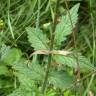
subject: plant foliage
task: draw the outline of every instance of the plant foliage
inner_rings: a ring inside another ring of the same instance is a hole
[[[9,33],[11,30],[11,35],[14,36],[13,40],[11,43],[14,45],[10,46],[9,41],[7,44],[2,38],[3,36],[1,31],[0,38],[0,96],[42,96],[41,93],[41,88],[44,81],[46,69],[46,67],[48,63],[48,55],[52,53],[52,59],[48,75],[48,80],[47,85],[48,89],[46,89],[45,96],[62,96],[61,95],[57,95],[75,82],[77,82],[76,74],[75,76],[73,70],[74,69],[78,68],[77,63],[79,64],[80,68],[80,73],[84,74],[92,71],[96,69],[95,68],[91,63],[91,61],[77,52],[78,57],[77,57],[73,50],[69,51],[60,51],[61,43],[65,40],[66,40],[69,35],[71,35],[72,32],[75,27],[78,20],[78,12],[80,4],[79,3],[74,6],[69,10],[67,10],[66,14],[65,14],[60,17],[60,21],[56,26],[56,28],[54,34],[54,44],[52,52],[49,51],[50,47],[50,38],[52,38],[48,35],[51,33],[50,30],[47,30],[49,33],[47,33],[43,30],[41,26],[39,27],[31,27],[29,26],[25,28],[25,26],[29,24],[30,24],[30,20],[32,21],[34,16],[34,21],[35,19],[34,14],[42,16],[41,15],[43,14],[39,14],[39,6],[41,9],[43,5],[41,6],[39,5],[40,1],[38,4],[38,8],[37,13],[33,13],[35,12],[33,11],[37,9],[36,5],[38,0],[28,0],[28,2],[26,1],[24,6],[22,2],[20,3],[23,7],[17,13],[16,17],[14,20],[10,18],[9,13],[15,13],[14,11],[14,10],[9,12],[9,10],[11,8],[12,10],[14,3],[10,6],[9,2],[9,7],[8,11],[8,24],[10,23]],[[16,23],[18,26],[18,28],[16,28],[16,32],[21,32],[17,30],[22,26],[22,30],[26,31],[27,32],[27,36],[28,42],[33,50],[35,54],[30,55],[30,57],[28,53],[28,57],[23,51],[20,50],[21,45],[20,47],[18,43],[15,47],[13,46],[16,45],[12,43],[16,43],[18,38],[15,41],[15,37],[20,36],[19,33],[14,33]],[[55,54],[56,51],[56,53],[61,52],[69,52],[71,54]],[[68,94],[72,94],[70,93],[72,92],[68,91],[63,94],[67,94],[66,96],[70,96]],[[47,6],[46,10],[52,5],[50,5],[50,1]],[[21,13],[22,14],[27,12],[26,11],[29,11],[22,17]],[[69,68],[69,71],[73,71],[71,75],[68,71]],[[22,21],[20,25],[18,25],[20,19],[20,21]],[[41,55],[41,50],[45,54]],[[50,7],[52,13],[54,10]],[[16,5],[18,5],[18,2],[16,0]],[[12,27],[12,25],[15,20],[15,23]],[[53,0],[51,2],[55,3],[55,1]],[[17,9],[15,11],[18,11],[18,7]],[[24,17],[25,19],[23,23],[23,21]],[[78,58],[78,63],[76,59]],[[25,25],[21,25],[24,23]],[[28,6],[24,7],[26,5]],[[38,19],[39,21],[39,16]]]

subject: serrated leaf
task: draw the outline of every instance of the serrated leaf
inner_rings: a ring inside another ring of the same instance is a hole
[[[32,62],[32,64],[29,62],[25,60],[23,61],[22,61],[18,63],[13,65],[13,68],[18,71],[16,72],[19,74],[23,74],[27,77],[25,78],[29,78],[33,80],[42,80],[42,79],[44,76],[44,69],[38,64],[33,64]],[[28,62],[28,66],[27,64]],[[18,78],[18,75],[17,76]]]
[[[25,89],[24,86],[20,86],[18,89],[15,90],[10,94],[6,96],[32,96],[32,92]]]
[[[75,27],[76,23],[78,18],[77,19],[78,16],[77,11],[78,13],[79,5],[80,4],[76,4],[74,7],[73,6],[69,12],[70,12],[70,16],[70,18],[69,16],[68,11],[67,14],[64,16],[62,16],[60,21],[61,21],[58,25],[57,23],[55,34],[55,38],[54,43],[55,41],[55,46],[58,48],[61,44],[61,43],[64,39],[65,37],[66,39],[66,36],[72,33],[72,28],[73,30],[72,26]],[[71,25],[71,21],[73,22],[72,23],[73,24]],[[71,16],[71,19],[70,21],[70,19]]]
[[[48,39],[47,39],[46,35],[44,35],[42,31],[39,29],[28,27],[27,26],[26,30],[28,34],[28,40],[31,44],[32,48],[33,46],[35,50],[45,50],[49,49],[47,43],[48,43]]]
[[[55,86],[53,87],[60,88],[62,89],[63,87],[65,89],[66,88],[74,82],[75,78],[71,76],[70,76],[65,72],[61,71],[63,72],[57,71],[56,73],[55,71],[50,73],[52,75],[49,76],[49,80],[50,84],[52,84]]]
[[[77,68],[77,61],[75,57],[70,55],[71,56],[64,56],[54,55],[53,59],[54,59],[57,64],[66,65],[69,67],[73,68]],[[80,68],[80,69],[82,72],[94,70],[95,67],[91,64],[89,60],[86,60],[88,59],[83,56],[78,56],[77,59],[78,57],[78,61]],[[57,60],[57,58],[58,58],[58,59]]]
[[[20,85],[24,86],[25,89],[30,91],[34,90],[35,86],[34,84],[35,84],[33,80],[32,79],[31,77],[30,79],[31,75],[30,77],[26,76],[26,74],[19,73],[15,73],[16,77],[17,76],[20,83]]]
[[[44,69],[38,64],[37,63],[35,64],[32,62],[28,61],[24,59],[23,59],[18,63],[13,65],[12,68],[17,71],[14,72],[14,74],[18,79],[20,83],[20,87],[21,86],[25,89],[18,91],[17,90],[15,94],[15,90],[11,95],[8,96],[36,96],[34,95],[36,90],[35,89],[37,85],[34,84],[38,82],[36,81],[40,82],[39,81],[43,80],[44,76]],[[25,95],[24,93],[23,90],[24,91],[26,91]],[[37,96],[39,96],[38,94]]]
[[[16,71],[14,74],[18,79],[20,83],[20,85],[24,86],[26,90],[30,91],[31,89],[31,91],[34,90],[35,86],[36,88],[35,84],[35,80],[38,81],[36,80],[41,80],[42,76],[43,69],[37,64],[36,65],[34,64],[30,64],[32,63],[24,59],[22,59],[19,63],[15,64],[14,64],[12,68],[14,68]]]

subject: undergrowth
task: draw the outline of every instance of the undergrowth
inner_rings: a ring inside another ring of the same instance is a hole
[[[96,42],[95,43],[96,38],[95,29],[96,24],[95,19],[96,12],[94,11],[96,7],[95,0],[84,1],[50,0],[16,0],[18,1],[12,0],[1,0],[0,3],[1,8],[0,11],[0,96],[96,96],[96,83],[95,79],[96,69],[95,65],[96,61],[96,46],[95,48]],[[83,14],[82,8],[86,11],[88,9],[88,13]],[[83,3],[87,4],[84,9]]]

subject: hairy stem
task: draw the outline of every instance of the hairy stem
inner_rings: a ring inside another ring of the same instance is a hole
[[[57,22],[57,10],[59,5],[59,1],[61,0],[57,0],[55,10],[55,17],[53,23],[52,32],[50,38],[51,38],[50,43],[50,51],[54,50],[53,49],[54,41],[54,35],[56,27],[56,22],[57,24],[56,20]],[[49,72],[52,59],[52,54],[49,54],[48,57],[48,62],[46,71],[44,81],[41,92],[43,93],[41,94],[44,94],[46,87],[48,79],[48,76]]]

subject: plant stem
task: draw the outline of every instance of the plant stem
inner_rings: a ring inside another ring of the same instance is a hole
[[[50,40],[51,38],[50,43],[50,49],[48,50],[52,51],[53,50],[54,40],[54,35],[56,27],[56,25],[57,21],[56,23],[57,17],[57,10],[59,5],[59,1],[61,0],[57,0],[55,10],[55,14],[54,15],[55,17],[53,23],[52,32],[50,38],[51,36]],[[48,76],[50,68],[52,58],[52,54],[49,54],[48,57],[48,62],[46,71],[44,81],[42,88],[41,93],[44,95],[47,83],[48,79]]]
[[[79,64],[78,55],[76,51],[76,57],[75,55],[77,63],[78,74],[77,75],[78,79],[80,79],[80,68]],[[73,29],[74,29],[73,24],[71,19],[71,15],[70,14],[68,5],[66,0],[65,0],[65,4],[68,11],[68,13],[70,21],[72,28]],[[75,32],[73,31],[72,33],[74,45],[74,49],[78,48],[77,47],[76,43],[75,40],[76,42]]]
[[[80,79],[80,67],[78,58],[78,54],[76,52],[76,56],[73,56],[76,58],[77,66],[77,70],[76,68],[77,74],[77,81],[81,80]],[[67,0],[65,0],[65,4],[68,11],[68,13],[70,21],[72,28],[73,29],[74,29],[73,24],[71,19],[71,15],[70,14],[68,5]],[[74,41],[76,41],[75,32],[73,30],[72,34],[74,46],[74,50],[75,49],[77,48],[76,42]],[[79,86],[80,92],[80,96],[82,96],[82,90],[80,84]]]

